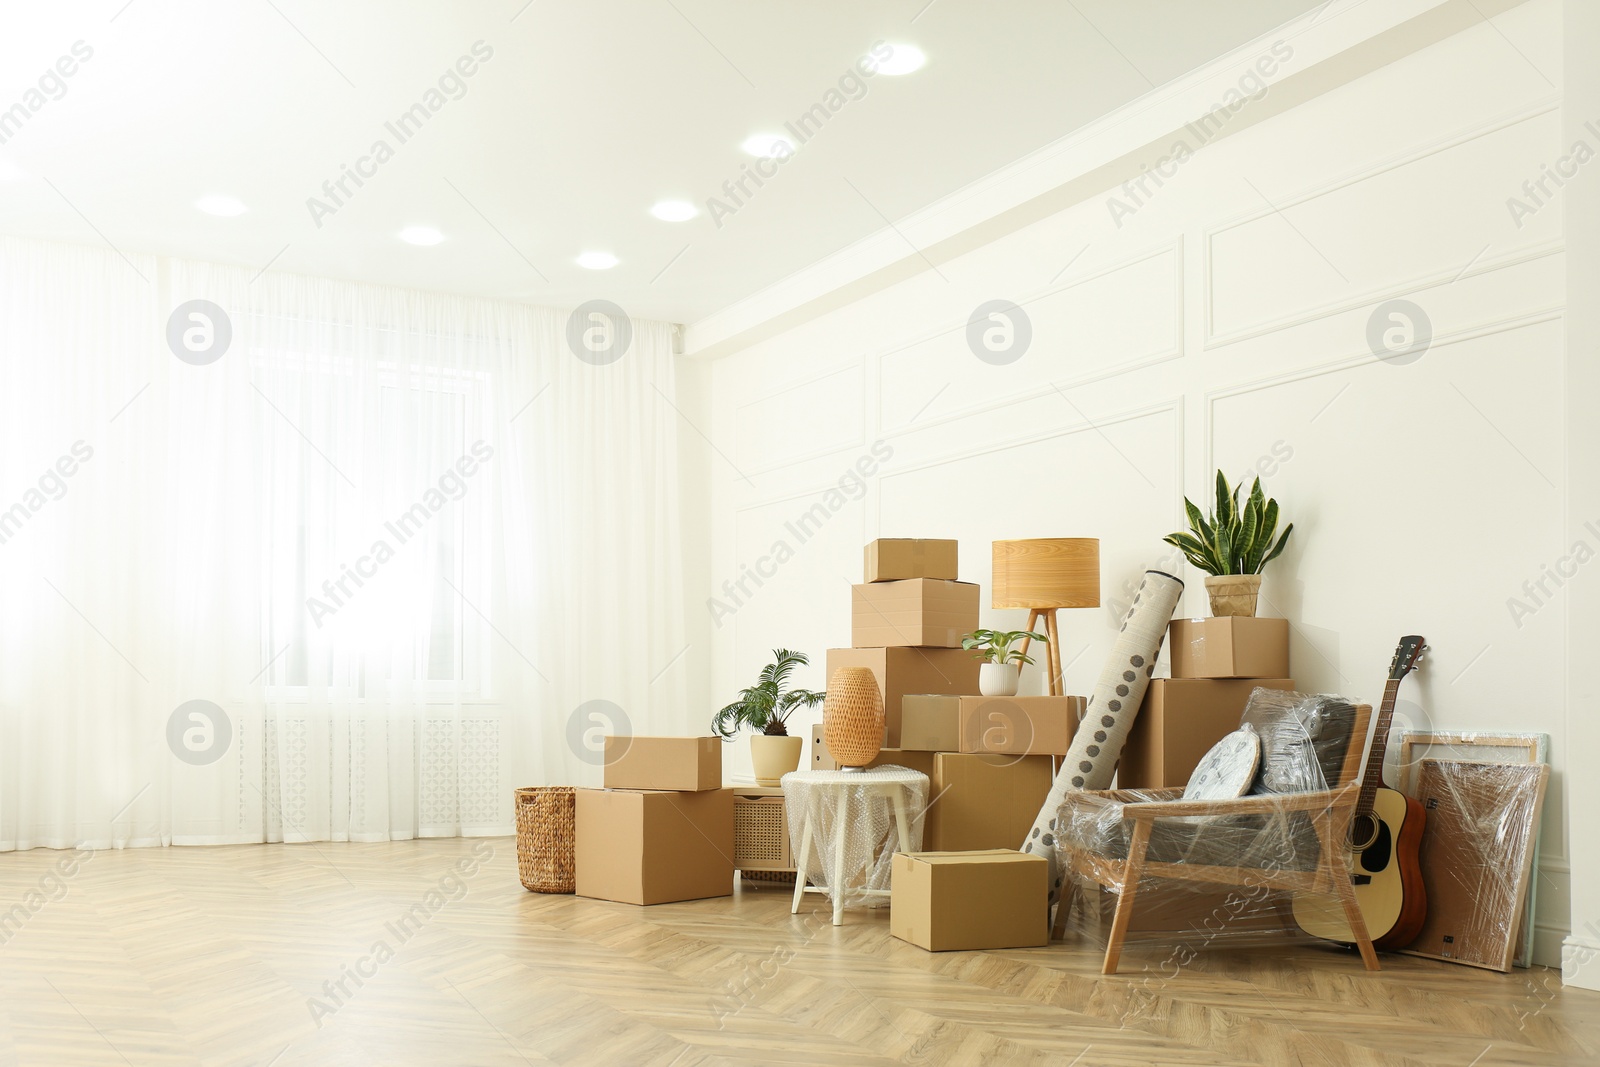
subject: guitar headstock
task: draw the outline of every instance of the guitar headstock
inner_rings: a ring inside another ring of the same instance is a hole
[[[1400,639],[1391,663],[1388,678],[1392,681],[1399,681],[1419,665],[1423,655],[1428,649],[1424,637],[1417,635],[1408,635]]]

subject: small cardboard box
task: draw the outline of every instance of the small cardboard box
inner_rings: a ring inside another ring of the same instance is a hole
[[[954,540],[881,538],[870,542],[864,549],[864,580],[868,583],[920,578],[954,580],[958,578],[958,542]]]
[[[1200,759],[1220,738],[1237,729],[1249,695],[1256,687],[1292,691],[1295,683],[1289,678],[1224,680],[1216,679],[1157,679],[1152,679],[1123,751],[1117,773],[1117,787],[1147,789],[1183,787]]]
[[[940,694],[905,694],[901,704],[900,748],[930,752],[960,752],[960,696]]]
[[[830,679],[837,668],[848,666],[864,666],[872,670],[885,700],[885,747],[901,748],[902,697],[908,693],[919,694],[936,693],[955,694],[976,692],[979,663],[970,652],[955,648],[874,647],[870,648],[830,649],[827,654],[826,673]]]
[[[1048,942],[1048,863],[1044,857],[1011,850],[1000,849],[971,852],[895,853],[892,863],[890,931],[893,936],[930,951],[981,950],[1046,946]]]
[[[1013,697],[955,696],[935,694],[907,694],[902,700],[900,748],[941,752],[988,752],[1019,755],[1064,755],[1068,749],[1087,700],[1079,696],[1025,696]]]
[[[972,583],[921,578],[853,585],[852,599],[852,645],[858,648],[897,647],[925,647],[958,648],[964,636],[977,628],[979,619],[979,586]]]
[[[580,788],[575,793],[575,889],[579,896],[645,905],[732,895],[733,890],[734,798],[732,789],[680,792]]]
[[[720,789],[722,785],[722,743],[718,737],[661,737],[609,735],[604,738],[603,786],[609,789],[700,791]]]
[[[1287,619],[1247,617],[1214,617],[1210,618],[1172,620],[1169,629],[1169,649],[1172,677],[1180,679],[1281,678],[1289,675],[1289,625]]]
[[[1010,697],[959,697],[959,751],[1025,755],[1066,755],[1087,702],[1084,697],[1043,695]]]
[[[1044,755],[1016,756],[993,754],[939,753],[935,757],[929,804],[925,814],[924,847],[931,851],[959,851],[1018,848],[1024,841],[1045,800],[1054,779],[1053,758]]]
[[[885,748],[866,766],[873,767],[892,765],[919,771],[932,778],[935,754],[927,751]],[[828,754],[822,726],[818,725],[813,728],[812,739],[812,770],[838,770],[836,762]]]

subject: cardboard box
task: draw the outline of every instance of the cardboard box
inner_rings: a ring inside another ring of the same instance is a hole
[[[1048,863],[1044,857],[1010,850],[991,850],[972,852],[896,853],[892,861],[890,931],[892,935],[930,951],[996,949],[1046,946],[1048,942]]]
[[[1289,625],[1286,619],[1247,617],[1174,619],[1169,626],[1169,649],[1172,677],[1181,679],[1200,678],[1282,678],[1290,675],[1289,654]]]
[[[1082,696],[1045,696],[961,697],[959,703],[960,752],[984,752],[1019,755],[1066,755],[1087,702]]]
[[[935,693],[956,694],[976,692],[979,663],[970,652],[956,648],[876,647],[872,648],[830,649],[827,654],[826,673],[830,678],[839,667],[862,666],[872,670],[884,699],[886,728],[885,747],[901,748],[901,699],[907,693],[920,694]]]
[[[931,751],[986,752],[1021,755],[1035,754],[1064,755],[1068,749],[1087,700],[1077,696],[1031,696],[1011,697],[955,696],[932,694],[907,694],[902,700],[900,748]]]
[[[899,748],[904,749],[919,750],[927,752],[949,752],[960,751],[960,696],[937,694],[907,694],[902,697]]]
[[[1224,680],[1214,679],[1157,679],[1152,679],[1125,746],[1117,772],[1117,787],[1147,789],[1184,787],[1198,762],[1219,739],[1237,729],[1250,692],[1257,687],[1292,691],[1295,683],[1289,678]]]
[[[885,748],[866,766],[871,767],[890,765],[905,767],[926,774],[932,779],[935,753],[926,751]],[[812,768],[818,770],[837,770],[837,764],[827,752],[822,725],[813,728],[812,743]]]
[[[864,580],[869,583],[920,578],[954,580],[958,578],[958,542],[954,540],[879,538],[864,547]]]
[[[966,851],[988,849],[1016,849],[1023,843],[1048,794],[1054,778],[1054,764],[1049,755],[1015,756],[992,754],[939,753],[935,757],[929,806],[925,812],[923,847],[931,851]]]
[[[962,638],[978,627],[979,617],[979,586],[972,583],[921,578],[854,585],[852,597],[852,645],[857,648],[898,647],[930,647],[959,648]]]
[[[604,761],[603,786],[609,789],[696,791],[714,790],[722,787],[722,741],[716,737],[661,737],[609,735],[604,738]]]
[[[576,792],[575,829],[576,895],[643,905],[732,895],[733,888],[734,823],[733,790],[721,789],[693,792],[673,792],[579,788]]]

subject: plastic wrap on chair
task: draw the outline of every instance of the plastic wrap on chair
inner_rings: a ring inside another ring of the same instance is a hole
[[[1339,906],[1329,891],[1326,857],[1340,863],[1355,784],[1343,782],[1349,752],[1358,719],[1357,707],[1343,698],[1256,689],[1241,719],[1262,737],[1262,756],[1250,792],[1236,800],[1200,801],[1215,813],[1195,814],[1192,805],[1165,816],[1144,806],[1184,801],[1182,789],[1082,791],[1065,796],[1055,819],[1057,859],[1072,891],[1066,929],[1105,945],[1119,898],[1129,892],[1127,861],[1142,817],[1148,827],[1142,871],[1133,888],[1126,944],[1158,942],[1191,959],[1203,949],[1314,940],[1295,923],[1292,899],[1298,891]],[[1335,843],[1333,851],[1325,850],[1317,822]],[[1334,796],[1345,805],[1335,813]]]
[[[1250,695],[1240,723],[1251,726],[1262,738],[1263,758],[1251,793],[1298,793],[1326,789],[1329,782],[1336,781],[1348,744],[1356,707],[1345,698],[1329,695],[1315,696],[1257,687]]]
[[[833,884],[842,842],[843,854],[843,906],[848,907],[888,907],[892,858],[894,851],[919,851],[922,844],[923,813],[929,797],[929,779],[924,773],[888,764],[859,771],[800,771],[782,777],[792,847],[797,869],[804,862],[804,874],[811,885],[825,889],[830,899],[838,899],[838,888]],[[902,803],[909,846],[902,848],[896,798]],[[809,828],[809,852],[805,852]],[[841,809],[844,823],[841,835]]]

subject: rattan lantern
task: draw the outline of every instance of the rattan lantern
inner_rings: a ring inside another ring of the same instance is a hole
[[[828,753],[839,767],[847,769],[864,767],[876,757],[882,748],[885,723],[885,712],[882,694],[872,670],[864,667],[839,667],[829,678],[824,705],[824,734]]]

